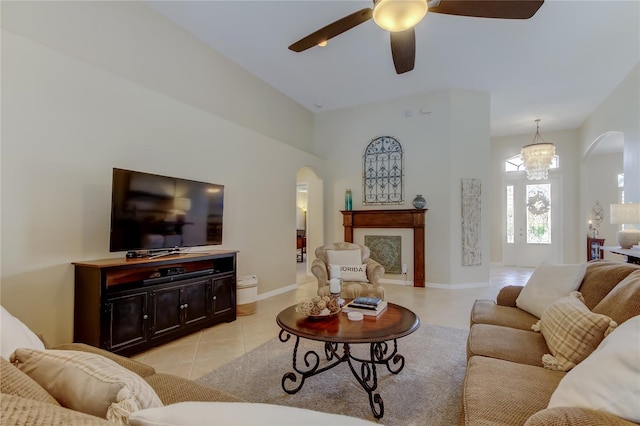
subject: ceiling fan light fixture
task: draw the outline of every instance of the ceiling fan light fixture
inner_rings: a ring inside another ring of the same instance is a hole
[[[428,9],[428,5],[426,0],[375,0],[373,12],[373,18],[376,24],[385,30],[392,32],[401,32],[413,27],[423,19],[426,14]]]
[[[532,143],[521,148],[521,154],[528,180],[543,180],[548,179],[548,171],[555,155],[555,147],[553,143],[544,141],[539,132],[539,126],[540,118],[536,120],[537,127],[533,142]]]

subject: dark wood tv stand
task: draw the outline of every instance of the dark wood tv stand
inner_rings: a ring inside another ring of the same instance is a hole
[[[236,251],[213,251],[206,253],[180,254],[152,259],[132,259],[120,258],[75,262],[74,341],[85,343],[124,355],[132,354],[204,328],[223,322],[230,322],[236,319]]]

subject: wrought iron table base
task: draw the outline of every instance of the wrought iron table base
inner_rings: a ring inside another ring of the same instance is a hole
[[[303,355],[304,366],[299,366],[297,358],[300,339],[297,335],[293,352],[293,368],[300,376],[300,382],[295,386],[286,386],[298,383],[298,378],[294,372],[287,372],[282,379],[282,389],[289,394],[295,394],[300,390],[307,378],[331,369],[343,362],[347,362],[353,375],[361,386],[368,394],[370,406],[375,418],[380,419],[384,414],[384,406],[382,398],[377,391],[377,375],[376,364],[386,365],[388,371],[397,375],[404,367],[404,357],[397,352],[397,340],[393,338],[393,348],[390,352],[390,346],[386,341],[370,343],[369,359],[361,359],[352,354],[350,343],[341,343],[325,342],[324,347],[326,359],[330,362],[320,368],[320,356],[313,350],[308,351]],[[291,334],[282,329],[279,334],[280,342],[286,342],[291,338]],[[342,354],[339,353],[339,345],[342,345]]]

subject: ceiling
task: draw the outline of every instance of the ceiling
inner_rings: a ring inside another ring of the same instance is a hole
[[[389,34],[370,20],[330,40],[326,47],[315,47],[301,53],[295,53],[287,49],[289,45],[312,32],[359,9],[373,6],[370,0],[333,1],[297,0],[278,1],[268,0],[234,1],[147,1],[148,5],[244,68],[313,112],[318,112],[370,103],[403,96],[452,88],[486,91],[491,94],[491,136],[535,133],[535,118],[541,118],[540,130],[543,136],[546,131],[577,128],[626,76],[640,59],[640,4],[639,0],[617,1],[547,0],[532,19],[526,20],[503,20],[454,16],[430,13],[416,27],[416,63],[413,71],[398,76],[394,70],[389,43]]]

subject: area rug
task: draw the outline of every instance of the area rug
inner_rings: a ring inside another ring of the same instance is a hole
[[[405,368],[398,374],[392,374],[383,366],[378,366],[378,391],[384,402],[384,414],[379,423],[393,426],[414,425],[450,426],[458,424],[462,388],[466,365],[466,346],[467,330],[422,324],[416,332],[398,340],[398,352],[405,357]],[[282,376],[292,370],[292,356],[295,338],[283,343],[278,338],[274,338],[243,356],[197,379],[198,383],[225,391],[249,401],[298,407],[331,413],[348,415],[374,421],[367,395],[354,378],[346,362],[332,369],[307,379],[302,387],[296,394],[290,395],[284,392],[281,386]],[[301,339],[297,362],[304,362],[302,354],[311,349],[323,354],[323,345],[319,342]],[[365,356],[369,345],[353,345],[353,351]]]

